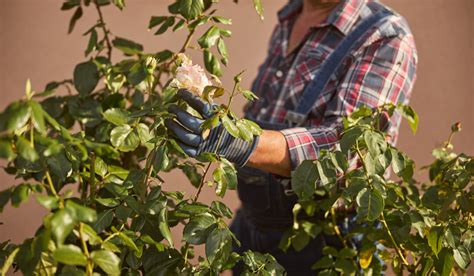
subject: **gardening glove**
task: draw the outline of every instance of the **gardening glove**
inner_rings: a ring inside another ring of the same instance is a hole
[[[253,140],[249,142],[231,135],[223,126],[220,121],[218,126],[210,130],[209,134],[204,137],[201,125],[204,121],[213,115],[212,111],[217,106],[209,104],[187,90],[182,89],[178,91],[177,96],[184,101],[191,107],[199,113],[203,119],[194,116],[175,105],[170,106],[169,111],[175,114],[177,121],[168,118],[165,122],[167,127],[174,135],[177,139],[177,143],[181,146],[185,153],[192,157],[196,157],[205,152],[211,152],[223,157],[241,167],[245,165],[258,144],[259,136],[255,136]],[[220,142],[218,142],[221,135]]]

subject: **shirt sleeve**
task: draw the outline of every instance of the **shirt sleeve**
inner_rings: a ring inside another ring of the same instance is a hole
[[[365,105],[372,108],[379,106],[385,103],[401,104],[407,104],[411,93],[416,76],[417,54],[412,35],[379,40],[371,44],[362,50],[362,54],[351,64],[338,85],[335,96],[328,102],[322,123],[318,125],[286,129],[281,131],[286,139],[289,150],[293,170],[306,159],[317,159],[321,150],[333,148],[338,143],[343,127],[343,118],[351,113],[360,106]],[[388,123],[387,133],[391,138],[392,143],[396,143],[401,118],[400,114],[394,114]]]

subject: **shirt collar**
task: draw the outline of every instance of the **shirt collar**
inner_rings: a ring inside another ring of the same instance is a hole
[[[342,0],[340,4],[334,9],[325,21],[318,25],[313,27],[323,27],[328,25],[332,25],[345,35],[347,35],[357,21],[360,15],[362,9],[364,5],[369,0]],[[278,18],[280,22],[293,19],[301,10],[303,2],[303,0],[290,0],[290,2],[281,9],[278,13]]]

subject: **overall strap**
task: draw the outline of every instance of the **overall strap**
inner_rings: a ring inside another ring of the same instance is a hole
[[[359,40],[373,27],[386,18],[393,14],[392,12],[386,9],[382,9],[382,10],[366,18],[351,32],[346,36],[324,63],[321,68],[309,84],[307,84],[303,92],[303,94],[295,110],[296,111],[288,111],[286,115],[285,120],[291,125],[301,126],[305,121],[312,108],[329,81],[331,77],[337,70],[344,60],[358,44]]]

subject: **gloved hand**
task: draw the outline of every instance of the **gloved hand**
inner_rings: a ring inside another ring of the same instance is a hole
[[[170,106],[169,111],[175,114],[178,122],[169,118],[164,122],[170,131],[171,130],[177,139],[177,142],[188,156],[196,157],[205,152],[215,153],[225,158],[239,166],[245,165],[258,144],[259,136],[254,136],[253,141],[249,142],[231,135],[223,126],[220,121],[217,127],[211,129],[208,136],[203,138],[201,125],[204,121],[212,116],[213,106],[205,102],[197,96],[186,90],[183,89],[178,91],[177,96],[183,100],[201,115],[203,119],[198,118],[188,113],[175,105]],[[218,146],[219,137],[221,137]]]

